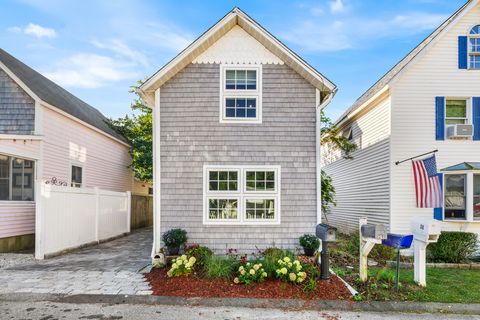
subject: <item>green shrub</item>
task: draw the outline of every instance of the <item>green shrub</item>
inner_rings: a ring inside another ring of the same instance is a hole
[[[238,268],[239,264],[235,257],[228,257],[212,255],[206,257],[204,267],[205,275],[210,278],[220,278],[231,279],[234,271]]]
[[[288,257],[291,259],[295,259],[295,254],[291,251],[289,250],[272,247],[264,250],[264,253],[263,251],[262,256],[267,257],[272,257],[276,261],[283,258],[287,256]]]
[[[187,276],[193,271],[193,266],[195,265],[196,259],[195,257],[191,257],[189,258],[185,255],[181,255],[183,256],[179,257],[173,261],[171,268],[167,273],[168,277],[172,277]]]
[[[178,229],[172,229],[165,232],[162,236],[162,240],[167,248],[177,248],[186,243],[187,241],[187,233],[185,230],[177,228]]]
[[[309,234],[305,234],[299,238],[299,242],[301,246],[305,249],[313,250],[317,250],[318,249],[320,245],[320,241],[319,240],[315,235]]]
[[[257,263],[245,262],[247,263],[242,263],[238,269],[238,276],[234,279],[234,283],[238,284],[239,283],[249,285],[254,283],[263,281],[267,276],[267,274],[263,268],[261,263]]]
[[[308,264],[302,264],[302,268],[305,273],[306,273],[308,278],[312,280],[312,279],[316,281],[316,280],[320,279],[320,270],[318,265]]]
[[[277,266],[276,262],[281,258],[275,258],[271,256],[267,256],[254,260],[254,263],[261,263],[265,272],[266,272],[268,277],[275,277],[276,273]]]
[[[286,282],[298,283],[302,283],[306,279],[307,275],[303,270],[301,263],[297,260],[292,261],[289,257],[285,257],[277,261],[277,267],[276,274],[278,278]]]
[[[197,244],[192,244],[185,248],[185,253],[189,258],[191,257],[195,257],[197,262],[196,261],[196,266],[201,267],[203,267],[205,263],[207,257],[213,255],[213,252],[209,248],[205,246],[201,246]]]
[[[434,262],[451,263],[460,263],[468,261],[468,257],[475,253],[478,239],[476,234],[472,233],[458,232],[442,232],[440,235],[437,243],[431,244],[427,247],[429,260]]]

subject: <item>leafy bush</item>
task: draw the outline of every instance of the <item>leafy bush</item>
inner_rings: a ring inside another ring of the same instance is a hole
[[[195,257],[191,257],[188,259],[186,255],[181,255],[183,256],[179,257],[173,261],[171,268],[167,273],[168,277],[178,277],[184,275],[188,275],[193,271],[193,267],[196,261]]]
[[[213,255],[213,253],[209,248],[205,246],[201,246],[197,244],[193,244],[188,246],[185,248],[185,253],[189,258],[191,257],[195,257],[197,262],[195,264],[199,267],[203,267],[205,263],[206,258],[209,256]]]
[[[472,233],[458,232],[442,232],[437,243],[431,244],[427,247],[429,260],[434,262],[453,263],[459,263],[466,262],[471,255],[475,253],[478,239],[476,234]]]
[[[382,245],[375,245],[369,254],[368,258],[378,262],[384,264],[388,261],[392,260],[396,255],[395,249],[391,247]],[[356,259],[358,258],[360,253],[359,248],[359,232],[353,232],[348,235],[341,236],[345,240],[342,240],[341,249]]]
[[[292,261],[289,257],[285,257],[277,261],[277,269],[276,271],[277,277],[284,281],[288,282],[297,283],[301,283],[305,280],[307,276],[306,272],[302,271],[302,267],[301,263],[297,260]]]
[[[177,228],[178,229],[172,229],[167,231],[162,235],[162,239],[165,244],[166,247],[171,248],[177,248],[186,243],[187,241],[187,233],[185,230]]]
[[[305,234],[299,238],[299,242],[301,246],[305,249],[316,250],[319,248],[320,244],[320,242],[318,238],[314,235],[309,234]]]
[[[275,277],[276,273],[277,266],[277,262],[278,258],[277,259],[273,257],[269,256],[265,256],[265,257],[260,258],[253,261],[253,263],[258,263],[262,264],[262,266],[268,277]]]
[[[263,268],[261,263],[254,264],[249,262],[241,265],[238,269],[238,273],[239,273],[238,277],[234,278],[234,283],[239,284],[237,283],[242,283],[248,285],[258,282],[263,281],[267,276],[267,274]]]
[[[308,278],[311,279],[316,280],[320,279],[320,270],[318,266],[319,265],[307,264],[302,264],[302,270],[306,273]]]
[[[235,257],[226,257],[220,256],[212,255],[206,257],[204,267],[205,275],[210,278],[222,278],[231,279],[233,273],[237,268],[239,264]]]
[[[272,247],[265,249],[262,254],[265,257],[271,257],[275,259],[276,260],[283,258],[285,256],[285,252],[283,249]]]
[[[378,271],[378,272],[376,276],[376,279],[380,281],[383,281],[389,283],[394,283],[396,278],[396,274],[395,271],[392,270],[387,267],[385,267]]]

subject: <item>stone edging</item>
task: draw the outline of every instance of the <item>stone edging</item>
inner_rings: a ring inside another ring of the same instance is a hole
[[[282,299],[261,299],[239,298],[190,298],[159,296],[121,295],[66,295],[44,294],[18,293],[16,294],[0,294],[0,302],[5,301],[48,301],[60,303],[75,303],[79,304],[90,303],[123,304],[168,305],[219,307],[273,308],[276,309],[299,310],[315,310],[319,311],[324,310],[382,312],[425,313],[440,313],[474,315],[480,315],[480,304],[460,304],[405,302],[384,302],[380,301],[364,302],[353,302],[338,300],[314,300],[314,301]]]

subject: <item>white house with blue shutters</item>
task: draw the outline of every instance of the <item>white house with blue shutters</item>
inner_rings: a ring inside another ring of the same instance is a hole
[[[353,154],[354,160],[343,160],[340,152],[327,145],[322,148],[322,167],[332,177],[336,191],[337,206],[331,208],[327,216],[328,222],[337,226],[344,231],[355,230],[358,225],[358,217],[367,216],[370,222],[387,224],[393,233],[408,233],[411,219],[415,217],[435,218],[444,221],[443,229],[480,233],[480,5],[478,0],[471,0],[464,5],[363,94],[336,122],[344,135],[356,142],[359,148]],[[416,208],[412,167],[409,161],[396,165],[397,161],[437,149],[437,165],[442,174],[442,182],[444,190],[444,207],[437,209]]]

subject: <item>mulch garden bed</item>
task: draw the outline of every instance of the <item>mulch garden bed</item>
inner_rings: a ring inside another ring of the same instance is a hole
[[[153,291],[153,295],[166,296],[191,297],[226,298],[257,298],[280,299],[329,300],[352,300],[350,292],[339,278],[333,275],[331,276],[330,280],[319,280],[314,291],[309,293],[303,291],[304,285],[294,285],[285,283],[279,280],[268,279],[263,282],[250,286],[239,284],[235,284],[224,279],[209,279],[201,277],[197,274],[193,274],[187,277],[168,278],[166,269],[152,269],[151,273],[145,274],[146,279],[148,280]]]

